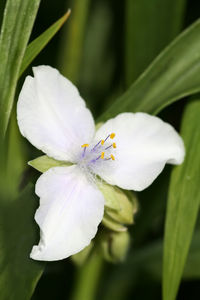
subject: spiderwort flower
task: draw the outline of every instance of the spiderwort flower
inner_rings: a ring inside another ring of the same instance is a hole
[[[157,117],[151,116],[145,113],[122,113],[104,123],[95,134],[95,125],[91,113],[87,108],[76,87],[55,69],[48,66],[33,67],[34,77],[28,76],[26,79],[20,94],[17,109],[18,124],[22,135],[28,139],[33,145],[54,159],[73,163],[73,165],[64,167],[53,167],[41,175],[36,184],[36,193],[40,198],[40,205],[35,214],[35,219],[40,228],[40,241],[38,245],[34,246],[30,255],[32,259],[49,261],[63,259],[80,251],[88,245],[97,232],[97,228],[103,218],[104,208],[104,197],[95,182],[99,177],[111,185],[115,185],[123,189],[140,191],[148,187],[161,172],[166,163],[179,164],[183,161],[184,153],[184,146],[181,138],[171,125],[164,122]]]

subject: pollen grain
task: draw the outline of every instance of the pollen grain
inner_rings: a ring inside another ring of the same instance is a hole
[[[89,144],[84,144],[80,146],[83,148],[88,147],[89,147]]]
[[[117,148],[116,143],[114,143],[112,144],[113,148]]]
[[[99,158],[104,159],[104,157],[105,153],[103,151],[101,154],[101,157]]]
[[[115,133],[111,133],[110,136],[111,140],[112,139],[115,137]]]

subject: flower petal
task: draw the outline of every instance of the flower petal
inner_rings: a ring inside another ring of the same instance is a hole
[[[99,140],[113,132],[116,134],[115,141],[117,148],[112,150],[116,152],[114,161],[110,160],[101,165],[100,169],[95,172],[110,184],[118,186],[125,189],[132,189],[138,191],[142,190],[149,186],[162,171],[166,163],[175,164],[179,164],[183,161],[184,155],[184,146],[181,138],[171,125],[167,124],[157,117],[149,115],[145,113],[123,113],[108,121],[97,131],[95,140]]]
[[[104,205],[104,198],[102,194],[94,184],[88,180],[84,173],[76,166],[71,166],[69,167],[57,167],[49,169],[49,170],[41,175],[36,184],[36,193],[40,198],[40,206],[36,212],[35,219],[39,226],[40,226],[41,238],[38,246],[33,247],[30,257],[37,260],[45,260],[47,261],[63,259],[80,251],[88,245],[97,232],[97,228],[103,217]]]
[[[44,152],[49,156],[59,160],[63,160],[75,162],[77,153],[81,151],[81,145],[90,142],[94,134],[94,123],[93,118],[90,112],[85,106],[85,101],[81,98],[77,89],[71,82],[64,77],[55,69],[49,66],[41,66],[33,68],[34,78],[30,76],[27,77],[20,93],[17,109],[17,115],[19,127],[22,134],[25,137],[36,147]]]

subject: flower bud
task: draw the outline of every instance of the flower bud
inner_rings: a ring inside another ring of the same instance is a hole
[[[103,194],[105,199],[105,209],[103,221],[104,226],[105,226],[110,229],[119,232],[126,231],[126,227],[123,225],[128,225],[133,224],[134,220],[134,213],[136,213],[137,209],[137,203],[135,194],[131,192],[125,192],[118,188],[114,186],[109,185],[105,183],[102,183],[98,185],[99,188]]]
[[[101,247],[103,254],[104,257],[107,261],[115,263],[124,261],[125,258],[130,244],[130,237],[128,231],[124,232],[119,232],[121,233],[112,232],[107,232],[102,238],[101,243]]]

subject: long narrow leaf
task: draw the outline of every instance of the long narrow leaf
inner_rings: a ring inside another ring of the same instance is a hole
[[[128,111],[144,111],[152,114],[156,114],[162,109],[171,103],[185,96],[197,93],[200,89],[200,38],[199,40],[200,32],[200,20],[198,20],[170,44],[154,61],[149,67],[129,89],[118,99],[111,106],[101,117],[100,121],[108,119],[116,115],[121,112]]]
[[[126,18],[125,47],[126,53],[125,58],[126,80],[127,85],[131,84],[145,69],[164,47],[172,41],[181,30],[186,1],[184,0],[156,0],[152,1],[146,0],[126,0]]]
[[[6,0],[1,0],[0,3],[0,29],[1,27],[3,16],[4,9]]]
[[[87,20],[90,2],[92,0],[77,0],[73,1],[72,10],[73,12],[68,29],[63,36],[61,51],[59,57],[59,63],[61,72],[67,77],[74,82],[77,82],[78,78],[78,74],[80,66],[82,54],[82,47],[84,39],[85,31]]]
[[[18,75],[25,50],[32,28],[36,15],[39,6],[40,0],[8,0],[6,4],[0,38],[0,107],[0,139],[4,135],[7,127],[13,103],[14,96],[18,77]]]
[[[21,66],[19,74],[20,77],[25,70],[30,64],[33,60],[41,51],[53,37],[56,34],[66,21],[70,15],[71,11],[72,10],[68,10],[60,19],[51,26],[37,38],[28,45],[25,52]]]
[[[200,124],[199,120],[200,112],[200,99],[189,103],[184,114],[181,132],[185,143],[186,151],[186,155],[184,163],[180,166],[173,169],[170,185],[166,221],[164,244],[164,254],[163,277],[163,300],[174,300],[176,296],[177,292],[184,268],[192,237],[200,202],[200,191],[199,187],[200,169]]]

